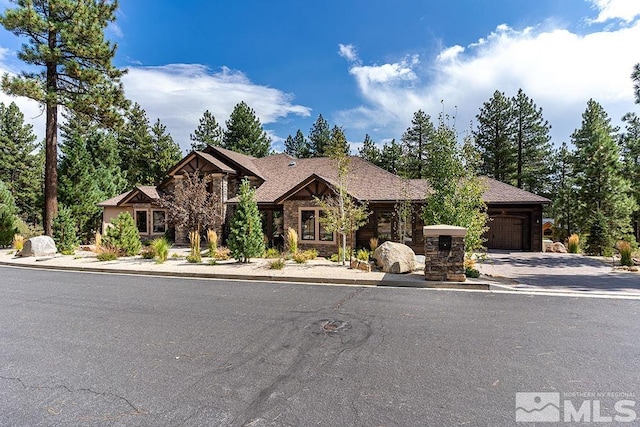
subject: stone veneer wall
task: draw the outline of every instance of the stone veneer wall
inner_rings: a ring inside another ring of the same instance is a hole
[[[445,281],[464,282],[466,278],[464,266],[465,248],[464,236],[466,235],[466,229],[459,227],[435,226],[424,226],[423,231],[425,250],[425,280],[434,281]],[[439,239],[440,235],[451,236],[451,250],[442,252],[439,248]]]
[[[300,234],[299,221],[299,208],[309,207],[313,208],[318,206],[311,200],[287,200],[283,202],[283,208],[285,240],[285,251],[289,251],[286,235],[287,229],[290,227]],[[298,249],[300,250],[317,249],[319,256],[329,256],[337,252],[338,245],[336,241],[328,243],[311,243],[299,240],[298,243]]]

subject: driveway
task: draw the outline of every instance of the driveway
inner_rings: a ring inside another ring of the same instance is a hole
[[[481,273],[498,278],[513,279],[505,281],[508,286],[518,289],[537,290],[575,291],[591,292],[640,293],[640,273],[613,270],[611,262],[607,263],[605,258],[598,258],[575,254],[537,253],[496,251],[491,251],[488,255],[488,259],[477,266]]]

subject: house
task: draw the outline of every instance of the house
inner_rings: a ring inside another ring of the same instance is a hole
[[[185,173],[199,172],[210,177],[209,190],[218,194],[224,219],[214,226],[219,235],[226,236],[229,231],[225,228],[237,201],[237,193],[241,180],[246,176],[256,189],[255,197],[263,218],[263,231],[270,244],[276,246],[281,245],[284,231],[290,227],[298,231],[300,249],[316,248],[321,255],[335,253],[338,242],[335,234],[326,232],[318,219],[323,214],[312,198],[331,195],[338,178],[335,161],[328,158],[297,159],[285,154],[277,154],[262,158],[255,158],[217,147],[208,147],[204,150],[190,152],[168,172],[168,178],[157,187],[139,186],[130,191],[98,204],[104,209],[103,230],[122,210],[132,214],[142,237],[149,238],[161,235],[170,230],[166,223],[166,211],[158,206],[158,199],[173,188]],[[405,180],[358,157],[351,157],[347,192],[358,201],[366,201],[371,212],[367,222],[355,235],[355,247],[369,247],[369,238],[376,237],[381,241],[401,239],[417,253],[423,253],[422,222],[418,211],[430,187],[425,180]],[[489,249],[542,251],[542,207],[550,200],[489,178],[483,178],[487,188],[483,196],[488,208],[490,230],[487,235]],[[403,224],[395,213],[399,200],[409,200],[415,212],[410,222]],[[177,242],[184,242],[185,234],[178,229],[175,236]]]

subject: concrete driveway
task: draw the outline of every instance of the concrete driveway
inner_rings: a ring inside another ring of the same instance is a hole
[[[608,264],[605,258],[592,257],[576,254],[536,253],[500,251],[490,251],[487,260],[477,265],[481,273],[497,278],[512,279],[503,281],[507,286],[518,289],[535,290],[629,293],[640,294],[640,273],[614,270],[610,258]]]

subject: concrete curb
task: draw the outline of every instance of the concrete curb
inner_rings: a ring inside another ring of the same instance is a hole
[[[434,282],[414,280],[378,280],[334,278],[287,276],[251,275],[233,274],[174,272],[161,271],[129,270],[112,269],[103,267],[60,266],[41,264],[26,264],[0,261],[0,266],[14,267],[89,273],[104,273],[147,276],[159,276],[163,277],[228,280],[257,281],[320,284],[328,284],[360,286],[402,287],[447,289],[490,290],[491,283],[470,283]]]

